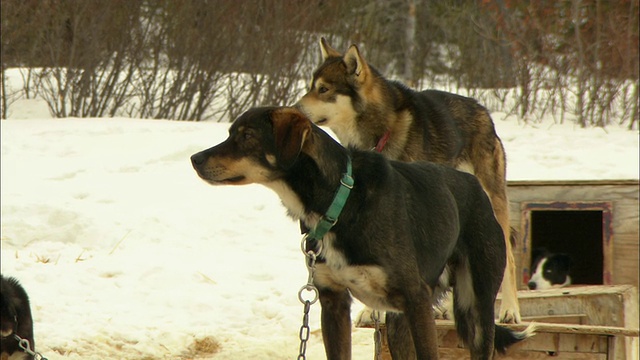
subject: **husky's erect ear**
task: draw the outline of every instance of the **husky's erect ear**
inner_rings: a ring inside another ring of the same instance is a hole
[[[294,163],[298,157],[308,136],[311,131],[311,122],[305,115],[298,110],[293,108],[281,108],[276,110],[272,114],[272,121],[274,132],[276,151],[276,159],[277,163],[286,169],[290,168]]]
[[[321,37],[320,42],[320,48],[323,60],[324,61],[331,57],[339,57],[343,55],[329,45],[327,41],[324,37]]]
[[[361,55],[356,45],[351,45],[345,54],[343,60],[347,68],[347,73],[355,76],[357,82],[363,82],[369,70],[368,66],[364,59]]]

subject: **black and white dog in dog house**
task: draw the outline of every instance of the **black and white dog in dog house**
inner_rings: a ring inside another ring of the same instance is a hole
[[[532,253],[532,266],[531,264],[532,274],[527,286],[531,290],[540,290],[563,287],[570,285],[572,281],[570,276],[571,264],[571,259],[567,254],[561,253],[553,253],[548,251],[544,248],[535,248]]]

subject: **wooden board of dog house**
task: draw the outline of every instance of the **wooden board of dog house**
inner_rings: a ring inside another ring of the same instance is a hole
[[[517,330],[523,329],[529,321],[537,322],[536,335],[512,347],[501,359],[545,359],[553,355],[555,359],[601,359],[613,360],[638,359],[638,296],[636,287],[626,285],[615,285],[611,286],[579,286],[537,291],[520,291],[518,295],[524,324],[504,325]],[[463,347],[456,334],[453,321],[448,320],[436,320],[440,359],[469,359],[468,350]],[[387,360],[391,359],[386,341],[386,331],[383,324],[381,329],[383,333],[382,359]],[[499,298],[495,306],[497,312],[500,302]],[[356,326],[371,327],[371,323]]]
[[[513,360],[536,359],[546,359],[550,357],[559,360],[599,360],[622,359],[637,359],[637,342],[639,330],[618,327],[543,323],[537,322],[536,335],[524,341],[509,348],[506,354],[497,356],[498,359]],[[470,359],[469,353],[458,338],[455,329],[454,322],[449,320],[436,320],[438,335],[439,357],[445,360],[465,360]],[[382,360],[392,360],[386,340],[386,332],[382,324]],[[620,348],[617,339],[630,339],[629,355],[624,348]],[[517,325],[503,325],[516,330],[523,330],[529,323],[524,323]],[[630,347],[635,346],[635,350]]]

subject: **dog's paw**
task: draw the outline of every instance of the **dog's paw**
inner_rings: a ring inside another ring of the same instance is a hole
[[[444,320],[449,319],[448,316],[448,311],[445,310],[447,309],[442,309],[437,306],[435,306],[433,307],[434,311],[434,318]]]
[[[365,307],[357,316],[355,320],[355,326],[358,327],[369,327],[374,325],[374,322],[372,316],[373,311],[370,307]]]
[[[500,312],[499,321],[500,323],[509,324],[517,324],[521,322],[521,320],[519,312],[515,312],[514,310],[508,309],[504,309],[506,310]]]
[[[518,299],[517,296],[517,291],[509,291],[503,289],[502,294],[502,300],[500,306],[498,319],[500,323],[511,324],[517,324],[521,323],[521,318]]]
[[[374,310],[366,306],[357,316],[355,322],[355,327],[374,327],[374,320],[373,316]],[[381,323],[384,322],[384,312],[379,312],[380,319],[379,319]]]
[[[443,298],[438,301],[438,303],[433,306],[434,314],[435,319],[450,320],[454,320],[453,305],[452,293],[448,292]]]

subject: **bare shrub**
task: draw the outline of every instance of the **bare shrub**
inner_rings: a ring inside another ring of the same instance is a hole
[[[325,35],[338,50],[357,43],[369,61],[386,75],[418,88],[430,87],[455,92],[463,91],[496,109],[516,114],[525,121],[536,121],[546,115],[573,112],[581,126],[605,126],[614,122],[637,128],[639,63],[638,0],[611,1],[599,0],[538,1],[392,0],[264,0],[248,1],[226,0],[5,0],[1,2],[2,59],[0,93],[0,115],[5,119],[11,102],[20,97],[45,99],[55,116],[97,117],[123,115],[135,117],[186,120],[231,120],[248,107],[262,104],[287,105],[297,101],[319,59],[317,39]],[[23,88],[16,92],[7,88],[6,68],[23,67]],[[515,104],[506,99],[515,95]]]

